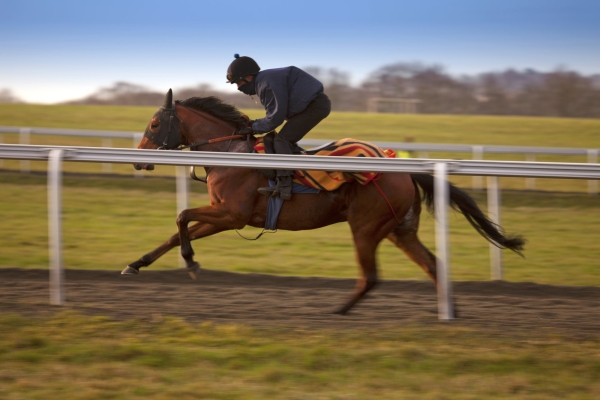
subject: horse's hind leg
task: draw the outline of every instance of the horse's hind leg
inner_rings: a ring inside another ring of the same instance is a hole
[[[399,248],[403,250],[409,258],[421,267],[432,280],[437,291],[438,290],[437,269],[437,258],[422,244],[417,235],[419,221],[419,217],[418,213],[409,212],[402,223],[393,230],[387,237],[393,243]],[[454,303],[454,316],[458,318],[458,308]]]
[[[421,243],[416,234],[416,231],[408,231],[403,229],[401,224],[396,230],[389,234],[387,238],[406,253],[409,258],[421,267],[432,280],[436,288],[436,292],[438,291],[437,268],[437,258]],[[453,305],[454,318],[459,318],[459,308],[455,302]]]
[[[175,234],[164,243],[152,251],[146,254],[138,260],[128,265],[121,273],[122,274],[127,275],[138,274],[140,268],[148,266],[172,249],[180,245],[180,238],[179,234]],[[219,228],[201,223],[197,223],[189,227],[190,239],[193,240],[212,235],[224,230]]]
[[[395,228],[387,237],[387,238],[399,248],[404,251],[409,258],[423,269],[427,275],[431,278],[437,288],[437,266],[436,257],[422,244],[417,235],[419,220],[420,205],[415,205],[406,215],[402,223]]]
[[[363,298],[365,294],[375,287],[378,281],[378,277],[376,259],[376,251],[379,240],[374,239],[366,235],[364,236],[355,234],[354,239],[357,259],[360,265],[362,272],[362,276],[358,278],[355,290],[348,302],[334,313],[345,315],[359,300]]]
[[[437,276],[436,257],[422,244],[417,236],[415,232],[406,232],[400,226],[386,237],[399,248],[404,251],[409,258],[423,269],[427,275],[431,278],[437,288]]]

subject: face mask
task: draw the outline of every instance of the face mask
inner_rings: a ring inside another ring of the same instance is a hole
[[[246,83],[242,85],[237,89],[241,92],[247,95],[251,95],[256,93],[253,92],[253,84],[252,86],[251,82],[246,82]]]

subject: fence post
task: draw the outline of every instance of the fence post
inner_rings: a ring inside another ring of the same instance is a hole
[[[491,221],[499,226],[501,223],[501,213],[500,215],[501,200],[499,184],[499,178],[496,176],[488,176],[487,181],[487,187],[488,215]],[[490,243],[491,280],[503,280],[502,261],[502,250],[496,246]]]
[[[588,149],[588,163],[598,163],[598,149]],[[588,180],[588,193],[593,194],[597,194],[598,192],[598,180]]]
[[[102,138],[102,147],[107,148],[111,148],[112,146],[112,139],[110,138]],[[110,163],[102,163],[102,169],[103,173],[110,173],[112,170],[112,164]]]
[[[144,134],[140,133],[134,133],[132,139],[133,137],[133,148],[137,148],[138,144],[142,139]],[[144,174],[143,170],[135,170],[134,168],[134,177],[139,178],[143,178]]]
[[[62,165],[63,149],[54,149],[50,151],[48,161],[48,212],[50,273],[50,303],[53,305],[62,305],[65,300],[65,296],[63,287],[64,279],[62,248],[62,209],[61,205],[62,179]]]
[[[530,178],[525,178],[526,189],[529,190],[535,190],[536,180],[536,178]],[[527,154],[526,157],[526,161],[529,162],[535,162],[536,160],[536,155],[534,154]]]
[[[438,298],[438,318],[441,320],[447,320],[454,319],[454,310],[452,298],[452,290],[450,276],[450,271],[448,233],[448,217],[447,212],[449,201],[449,185],[447,179],[447,163],[435,163],[434,188],[435,225],[437,264]]]
[[[472,146],[472,159],[475,160],[483,160],[483,152],[484,154],[483,146],[479,145],[474,145],[476,146]],[[477,190],[481,190],[483,185],[483,180],[481,176],[473,176],[472,179],[472,189]]]
[[[20,128],[19,131],[19,143],[22,144],[26,145],[30,144],[30,142],[31,128]],[[29,160],[20,160],[20,169],[22,173],[28,173],[32,170],[30,166],[31,164]]]
[[[187,171],[187,167],[183,166],[176,166],[176,179],[177,201],[177,214],[184,210],[189,208],[189,181]],[[187,268],[187,265],[180,253],[179,258],[179,264],[181,268]]]

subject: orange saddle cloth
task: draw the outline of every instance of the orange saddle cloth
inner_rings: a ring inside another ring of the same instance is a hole
[[[294,173],[294,182],[317,189],[327,191],[332,191],[340,187],[342,184],[353,181],[357,181],[361,184],[364,185],[373,180],[377,180],[382,173],[366,172],[351,172],[329,171],[305,170],[296,170]],[[395,158],[395,154],[391,149],[384,150],[374,144],[349,138],[346,138],[327,144],[316,149],[306,151],[306,155],[329,156],[364,157]],[[263,143],[262,137],[258,138],[254,147],[257,153],[265,154],[265,147]]]

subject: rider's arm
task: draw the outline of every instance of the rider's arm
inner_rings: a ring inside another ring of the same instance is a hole
[[[265,107],[266,115],[264,118],[255,120],[252,126],[253,130],[258,133],[270,132],[276,128],[284,122],[288,111],[288,91],[286,81],[282,80],[265,82],[257,82],[257,94],[260,98],[261,104]]]

